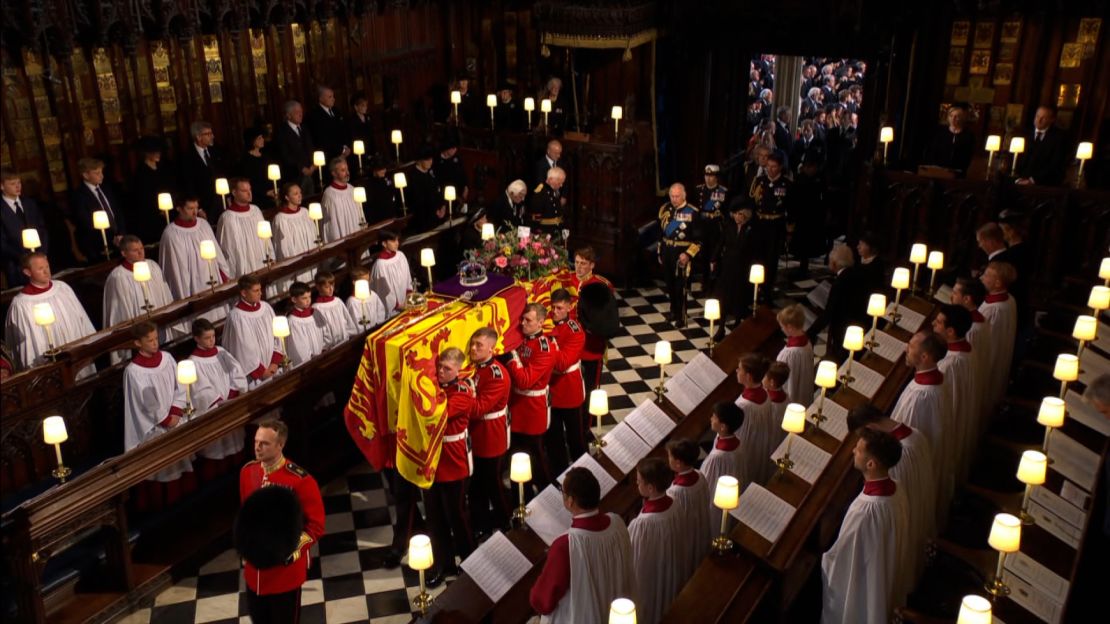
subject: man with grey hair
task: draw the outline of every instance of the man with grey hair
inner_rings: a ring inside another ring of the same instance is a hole
[[[354,200],[353,187],[349,183],[350,177],[349,168],[345,156],[336,156],[328,163],[332,181],[323,192],[321,201],[324,214],[323,231],[325,241],[332,242],[341,239],[358,231],[365,223],[363,212]]]
[[[704,241],[703,228],[698,209],[688,203],[684,185],[676,183],[669,188],[668,195],[669,201],[661,206],[658,217],[663,233],[663,237],[659,245],[659,261],[662,265],[670,301],[670,312],[665,316],[678,328],[684,327],[686,323],[686,303],[688,296],[688,281],[693,260],[700,251]]]
[[[828,327],[826,358],[838,362],[843,361],[847,355],[842,346],[844,332],[849,325],[865,323],[867,302],[869,295],[858,268],[854,266],[854,257],[849,246],[839,242],[834,244],[829,254],[829,268],[835,274],[824,310],[807,332],[812,342],[816,342],[817,335],[824,327]]]
[[[779,106],[776,110],[775,120],[774,137],[776,147],[785,154],[790,154],[793,147],[793,133],[789,126],[791,119],[791,110],[789,106]]]
[[[214,147],[214,134],[212,124],[206,121],[194,121],[190,127],[190,135],[193,142],[191,148],[186,150],[182,157],[179,169],[179,182],[181,190],[187,195],[196,195],[200,209],[198,215],[208,220],[210,224],[216,224],[223,209],[222,202],[215,192],[214,182],[217,177],[225,177],[226,173],[220,151]]]
[[[309,129],[317,150],[322,150],[329,161],[334,158],[349,155],[351,142],[346,121],[335,107],[336,98],[333,89],[325,85],[319,85],[317,89],[318,104],[312,107],[306,116],[305,124]]]
[[[525,224],[538,231],[546,231],[552,233],[561,227],[564,221],[563,208],[566,203],[566,199],[562,194],[562,189],[566,179],[565,171],[559,167],[553,167],[546,172],[546,180],[535,188],[530,202]]]
[[[505,226],[515,227],[523,225],[526,210],[525,201],[528,189],[523,180],[517,179],[510,183],[506,188],[504,192],[495,202],[489,213],[489,220],[497,228]]]
[[[288,100],[284,106],[285,118],[283,122],[276,125],[273,133],[282,175],[282,183],[294,183],[300,185],[305,196],[313,195],[316,191],[314,176],[317,167],[313,164],[314,141],[312,133],[304,123],[304,111],[302,105],[297,100]]]
[[[564,163],[561,158],[563,148],[560,141],[553,139],[546,144],[545,152],[533,167],[531,180],[533,185],[538,185],[546,181],[547,172],[552,168],[557,167],[562,167]]]

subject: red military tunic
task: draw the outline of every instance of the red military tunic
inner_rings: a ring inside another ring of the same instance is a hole
[[[587,333],[585,343],[581,355],[581,360],[588,361],[594,361],[603,359],[606,348],[606,339],[602,337]],[[576,293],[580,292],[582,287],[592,283],[601,283],[605,285],[612,291],[614,291],[613,285],[605,278],[592,273],[588,278],[580,283],[577,275],[572,276],[573,283],[576,289]],[[578,301],[576,296],[574,303],[571,313],[571,318],[577,320],[578,316],[577,307]]]
[[[557,321],[551,333],[558,346],[558,353],[551,380],[550,395],[552,408],[579,408],[585,400],[585,389],[580,364],[583,348],[587,339],[587,335],[576,320],[568,319]]]
[[[294,491],[300,502],[305,516],[304,531],[308,538],[307,542],[302,535],[301,556],[297,561],[281,566],[259,569],[244,561],[244,575],[247,587],[257,595],[266,595],[284,593],[298,589],[304,584],[310,563],[309,550],[325,533],[325,511],[319,488],[314,478],[302,468],[283,458],[277,468],[268,474],[259,460],[251,461],[240,470],[240,497],[241,503],[260,487],[273,486],[285,487]]]
[[[558,353],[558,347],[555,341],[540,333],[525,338],[525,342],[513,352],[514,355],[507,368],[512,382],[512,393],[509,400],[512,432],[528,435],[541,435],[547,430],[550,418],[548,406],[548,391],[549,383]]]
[[[443,416],[447,421],[442,444],[442,448],[434,479],[438,483],[456,481],[467,478],[470,474],[469,445],[467,438],[468,428],[475,401],[473,381],[469,380],[457,380],[440,385],[441,389],[446,395],[446,408]]]
[[[503,364],[491,358],[484,362],[476,364],[474,379],[477,385],[475,401],[472,410],[470,428],[473,454],[481,458],[495,458],[505,453],[508,448],[507,406],[509,401],[511,383],[508,371]]]

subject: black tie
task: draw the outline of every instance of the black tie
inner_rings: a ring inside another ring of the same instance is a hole
[[[208,149],[204,149],[203,152],[203,157],[204,163],[206,166],[210,166],[210,155]]]
[[[301,130],[299,126],[294,126],[294,129],[297,136],[299,139],[301,136]]]
[[[25,229],[27,227],[28,223],[26,215],[19,201],[17,199],[14,203],[15,212],[17,216],[21,221]]]
[[[102,209],[108,214],[109,218],[113,220],[114,215],[110,205],[106,197],[102,191],[100,186],[96,186],[96,191],[97,197]]]
[[[1043,138],[1044,134],[1044,132],[1038,130],[1036,134],[1036,141],[1040,142]]]

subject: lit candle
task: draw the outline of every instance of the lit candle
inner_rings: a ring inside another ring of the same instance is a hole
[[[943,269],[944,263],[944,254],[940,251],[935,250],[929,252],[928,259],[926,265],[931,271],[929,287],[929,293],[930,295],[934,294],[934,288],[936,273],[939,270]]]
[[[514,518],[518,520],[523,520],[528,514],[524,499],[524,484],[532,480],[532,471],[530,457],[526,452],[517,452],[512,454],[510,464],[510,480],[518,485],[519,501],[519,505],[513,514]]]
[[[275,316],[272,321],[272,329],[274,337],[283,338],[287,338],[290,334],[290,328],[288,322],[288,318],[285,316]]]
[[[357,300],[364,301],[369,300],[370,294],[369,281],[365,279],[355,280],[354,289],[354,295]]]
[[[880,131],[880,141],[883,146],[883,158],[884,164],[888,159],[888,152],[889,144],[894,140],[894,129],[889,126],[883,126]]]
[[[1098,321],[1095,316],[1079,315],[1076,320],[1073,330],[1072,336],[1079,342],[1079,347],[1076,355],[1081,358],[1086,343],[1095,340],[1097,336]]]
[[[462,95],[460,91],[456,90],[450,92],[450,100],[452,104],[457,105],[461,103],[461,99]]]
[[[609,408],[607,391],[603,389],[596,389],[591,391],[588,404],[588,413],[596,417],[598,430],[602,425],[602,417],[609,413]],[[596,437],[596,441],[593,445],[596,452],[607,444],[600,435]]]
[[[138,261],[134,263],[132,268],[133,278],[136,282],[147,282],[151,280],[152,276],[150,266],[147,261],[143,260],[144,261]]]
[[[322,206],[319,202],[313,202],[309,204],[308,213],[311,220],[318,221],[323,220]]]
[[[828,360],[824,360],[819,362],[815,375],[815,385],[821,389],[817,412],[813,416],[816,428],[820,428],[821,423],[828,417],[823,415],[823,404],[826,396],[827,390],[835,387],[837,382],[837,366],[835,362]]]
[[[182,385],[191,385],[197,382],[197,373],[194,360],[184,359],[177,363],[177,370],[176,372],[177,382]]]
[[[323,167],[326,163],[326,157],[324,151],[313,151],[313,164],[317,167]]]
[[[217,256],[216,249],[214,241],[205,239],[199,242],[200,257],[205,260],[214,260]]]
[[[43,438],[45,443],[51,445],[60,444],[68,440],[68,434],[65,422],[63,417],[55,415],[47,417],[43,421]]]
[[[1025,151],[1025,137],[1012,137],[1009,152],[1013,155],[1013,160],[1011,169],[1016,173],[1016,165],[1019,155]]]
[[[1110,287],[1104,286],[1094,286],[1090,293],[1087,305],[1092,309],[1092,315],[1098,317],[1098,312],[1110,308]]]
[[[671,343],[666,340],[661,340],[656,342],[654,350],[654,362],[661,365],[666,365],[672,363],[672,350]]]
[[[715,486],[713,498],[713,505],[722,510],[720,534],[712,543],[717,552],[724,552],[732,547],[732,542],[727,536],[728,511],[738,507],[739,499],[739,481],[734,477],[726,475],[719,477]]]
[[[430,539],[427,535],[418,534],[409,539],[408,558],[408,564],[411,569],[419,571],[419,595],[412,601],[423,615],[429,606],[431,599],[426,592],[425,585],[425,571],[431,568],[434,562],[433,551]]]
[[[957,620],[957,624],[992,624],[993,620],[991,602],[987,599],[981,596],[975,595],[968,595],[963,598]]]
[[[280,165],[276,164],[269,164],[267,168],[267,175],[268,179],[275,182],[275,183],[281,179]]]
[[[215,189],[216,193],[222,197],[230,193],[228,179],[224,178],[217,178],[215,181]]]
[[[495,236],[495,229],[493,223],[483,223],[481,230],[481,237],[483,241],[492,240]]]
[[[353,143],[352,150],[355,155],[360,156],[365,155],[365,145],[363,140],[354,140]]]
[[[453,201],[457,200],[456,189],[453,185],[449,185],[444,188],[444,198],[448,203],[448,217],[450,221],[453,217]]]
[[[267,240],[272,238],[272,227],[270,222],[265,220],[257,222],[256,228],[257,235],[260,239]]]
[[[611,602],[608,624],[637,624],[635,603],[627,598],[617,598]]]
[[[529,97],[524,99],[524,108],[527,114],[528,128],[531,129],[531,120],[532,114],[535,109],[535,98]]]
[[[786,408],[781,425],[782,429],[787,432],[787,447],[782,457],[776,460],[779,470],[780,475],[793,468],[794,463],[790,458],[790,452],[792,444],[792,434],[800,434],[804,432],[805,427],[806,407],[798,403],[789,403]]]
[[[749,274],[749,281],[753,286],[753,290],[752,313],[754,317],[758,309],[758,299],[759,285],[765,282],[765,267],[761,264],[751,264]]]
[[[396,129],[391,131],[391,142],[395,145],[399,145],[403,142],[402,135],[402,130]]]
[[[1101,262],[1098,275],[1100,279],[1104,280],[1104,287],[1110,287],[1110,257],[1104,257]]]
[[[39,326],[45,327],[54,324],[56,320],[55,314],[50,303],[37,303],[32,306],[32,312],[34,323]]]
[[[159,193],[157,196],[157,202],[158,210],[164,213],[167,224],[170,222],[170,214],[174,208],[172,196],[170,193]]]
[[[917,243],[911,246],[910,261],[914,267],[911,282],[911,293],[915,291],[917,282],[918,272],[920,264],[926,263],[928,250],[925,244]]]
[[[1065,401],[1056,397],[1046,396],[1042,400],[1037,413],[1037,423],[1049,428],[1058,428],[1063,426],[1066,414],[1066,405]]]
[[[902,315],[898,312],[901,291],[909,287],[910,281],[910,270],[904,267],[899,267],[894,270],[892,277],[891,285],[896,291],[896,295],[893,310],[891,314],[892,322],[896,326]]]
[[[886,314],[886,297],[884,294],[876,293],[870,295],[867,308],[867,314],[872,317],[872,325],[867,346],[872,352],[878,344],[875,338],[878,319]]]
[[[22,243],[23,247],[33,252],[39,247],[41,247],[41,241],[37,229],[32,228],[22,229],[21,236],[22,234]]]
[[[552,105],[550,100],[545,98],[546,99],[541,100],[541,111],[544,116],[544,125],[547,126],[548,124],[548,116],[552,109]]]
[[[619,137],[619,125],[620,121],[623,117],[623,110],[621,106],[613,106],[611,112],[611,117],[614,122],[614,133],[615,137]]]
[[[850,384],[855,380],[851,373],[855,353],[863,348],[864,344],[864,336],[863,327],[852,325],[846,328],[842,344],[843,348],[849,352],[849,357],[845,373],[841,378],[844,383]]]
[[[100,230],[102,231],[110,228],[110,221],[107,212],[103,210],[98,210],[93,212],[92,219],[94,229]]]
[[[720,303],[718,299],[709,298],[705,301],[704,312],[704,316],[710,322],[709,335],[709,341],[708,346],[711,351],[715,345],[714,336],[715,332],[714,329],[715,321],[720,319]]]
[[[1078,380],[1079,366],[1079,358],[1075,355],[1066,353],[1058,354],[1054,368],[1053,377],[1061,383],[1060,398],[1063,399],[1066,392],[1067,384]]]
[[[426,268],[428,277],[428,287],[427,291],[429,295],[432,293],[432,288],[433,278],[432,267],[436,265],[434,251],[432,248],[422,248],[420,254],[420,265]]]
[[[360,227],[367,225],[365,214],[361,209],[367,200],[367,195],[365,187],[357,186],[353,188],[352,198],[360,206],[359,223]]]
[[[1001,136],[997,135],[989,135],[986,140],[985,148],[988,153],[987,173],[986,174],[987,179],[989,179],[991,173],[993,160],[995,153],[1001,150]]]
[[[1078,185],[1082,178],[1084,165],[1086,161],[1092,158],[1093,152],[1093,144],[1090,142],[1080,142],[1077,147],[1076,153],[1076,157],[1079,161],[1079,166],[1077,174],[1076,183]]]

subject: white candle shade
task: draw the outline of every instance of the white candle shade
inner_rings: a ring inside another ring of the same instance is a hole
[[[453,201],[457,200],[456,189],[454,186],[449,185],[444,188],[444,201]]]
[[[899,290],[903,290],[909,287],[910,277],[910,272],[908,268],[902,267],[894,269],[891,284],[892,288]]]
[[[34,323],[39,326],[48,326],[54,324],[56,321],[55,313],[50,303],[38,303],[33,305],[32,312]]]
[[[1064,423],[1066,411],[1066,406],[1065,402],[1057,397],[1047,396],[1043,398],[1038,411],[1037,420],[1038,424],[1046,427],[1057,428],[1062,427]]]
[[[1110,288],[1102,286],[1094,286],[1089,296],[1087,307],[1097,310],[1106,310],[1110,305]]]
[[[1022,154],[1025,150],[1025,138],[1021,137],[1013,137],[1010,143],[1009,152],[1013,154]]]
[[[517,234],[518,238],[522,239],[526,239],[530,237],[530,227],[526,226],[517,226]]]
[[[541,102],[541,112],[548,113],[552,112],[552,105],[551,100],[547,99],[543,99]]]
[[[487,107],[491,108],[495,108],[497,105],[497,96],[494,94],[488,94],[486,97],[486,103]]]
[[[804,432],[806,415],[806,407],[798,403],[789,403],[786,408],[781,426],[784,431],[800,434]]]
[[[394,186],[399,189],[403,189],[407,187],[407,178],[403,172],[398,172],[394,174]]]
[[[432,547],[430,539],[427,535],[417,534],[410,539],[408,551],[408,564],[411,569],[416,570],[426,570],[432,567],[434,561]]]
[[[435,266],[435,261],[434,250],[431,248],[422,248],[420,252],[420,263],[422,267],[430,267]]]
[[[482,224],[481,235],[482,240],[492,240],[495,236],[495,226],[491,223]]]
[[[609,615],[608,624],[637,624],[635,603],[631,600],[626,598],[618,598],[612,601]]]
[[[272,238],[272,227],[269,221],[258,221],[256,228],[258,237],[264,240]]]
[[[943,269],[944,263],[944,255],[942,251],[929,251],[927,263],[927,268],[934,270],[939,270]]]
[[[512,453],[510,467],[510,480],[515,483],[525,483],[532,480],[532,473],[530,456],[525,452]]]
[[[217,178],[215,181],[215,192],[219,195],[225,195],[229,194],[229,184],[227,178]]]
[[[760,264],[754,264],[750,266],[749,277],[749,282],[753,284],[762,284],[765,280],[765,273],[764,266]]]
[[[992,614],[992,609],[990,601],[982,596],[974,595],[968,595],[963,598],[957,620],[957,624],[992,624],[993,619]]]
[[[912,245],[910,255],[910,263],[919,264],[926,262],[927,258],[927,245],[918,243]]]
[[[1079,362],[1078,357],[1072,354],[1058,354],[1054,368],[1053,376],[1056,380],[1064,382],[1072,382],[1078,379]]]
[[[1048,461],[1046,455],[1040,451],[1032,450],[1027,450],[1022,454],[1017,473],[1018,480],[1027,485],[1041,485],[1045,482],[1047,466]]]
[[[716,299],[707,299],[705,302],[704,311],[704,315],[707,320],[720,320],[720,302]]]
[[[672,350],[671,343],[665,340],[661,340],[656,342],[654,350],[654,363],[662,365],[666,365],[672,363]]]
[[[199,242],[199,249],[200,257],[204,260],[213,260],[217,257],[216,248],[214,241],[205,239]]]
[[[1020,548],[1021,520],[1012,514],[1000,513],[995,516],[988,540],[989,545],[997,551],[1005,553],[1017,552]]]
[[[590,392],[588,407],[589,414],[596,416],[603,416],[609,412],[607,391],[603,389],[595,389]]]
[[[891,143],[894,139],[894,128],[887,126],[881,127],[880,136],[880,143]]]
[[[361,204],[367,202],[367,196],[365,187],[357,186],[353,188],[353,200],[357,203]]]
[[[867,315],[874,317],[881,317],[885,315],[887,304],[886,296],[883,294],[871,294],[868,302]]]
[[[864,341],[864,331],[862,327],[853,325],[846,328],[842,345],[844,349],[854,352],[862,349]]]
[[[398,145],[403,142],[402,137],[403,139],[402,131],[398,129],[399,130],[391,130],[391,143]]]
[[[290,333],[290,329],[287,316],[275,316],[272,321],[272,330],[274,337],[281,338],[289,337]]]
[[[456,90],[450,93],[450,100],[452,104],[460,104],[462,100],[461,99],[462,95],[460,91]]]
[[[310,219],[317,221],[323,220],[322,205],[317,202],[313,202],[309,204],[309,208],[308,212]]]
[[[535,98],[529,97],[524,99],[524,108],[526,112],[531,112],[535,110]]]
[[[281,177],[280,165],[276,164],[269,164],[267,168],[267,176],[269,180],[274,181],[279,181]]]
[[[197,373],[194,360],[185,359],[178,362],[176,374],[177,382],[182,385],[190,385],[197,382]]]
[[[50,445],[59,444],[68,440],[68,435],[65,422],[63,417],[55,415],[47,417],[43,421],[43,438],[45,443]]]
[[[718,478],[714,492],[713,503],[718,509],[729,510],[734,509],[738,507],[739,492],[739,484],[737,478],[726,475]]]
[[[24,248],[29,249],[36,249],[42,246],[38,231],[34,228],[22,229],[22,243]]]
[[[815,377],[815,385],[822,388],[830,389],[836,386],[837,376],[837,367],[836,363],[828,360],[824,360],[819,362]]]
[[[98,210],[93,212],[92,219],[94,229],[101,230],[106,230],[110,228],[110,223],[107,212],[103,210]]]
[[[611,118],[614,120],[619,120],[623,119],[623,110],[621,106],[613,106],[611,112]]]
[[[165,212],[169,212],[173,210],[173,201],[171,193],[159,193],[157,197],[158,207],[159,210]]]
[[[1076,154],[1076,158],[1079,160],[1084,161],[1092,158],[1093,152],[1093,144],[1090,142],[1080,142],[1077,147]]]
[[[1097,330],[1097,321],[1096,317],[1085,315],[1078,316],[1074,327],[1072,336],[1077,340],[1087,341],[1091,341],[1096,338]]]
[[[354,287],[354,295],[357,300],[362,301],[367,301],[370,297],[370,292],[369,281],[365,279],[355,280]]]
[[[355,140],[353,142],[352,149],[353,153],[357,156],[365,154],[365,144],[363,140]]]
[[[1110,278],[1110,257],[1106,257],[1102,259],[1100,265],[1099,274],[1099,278],[1105,280]]]
[[[134,280],[138,282],[149,282],[152,278],[149,262],[145,261],[136,261],[132,266]]]
[[[326,163],[326,157],[324,151],[315,151],[313,154],[313,164],[318,167],[323,167]]]
[[[989,152],[995,152],[1000,151],[1001,147],[1001,135],[989,135],[986,140],[985,150]]]

